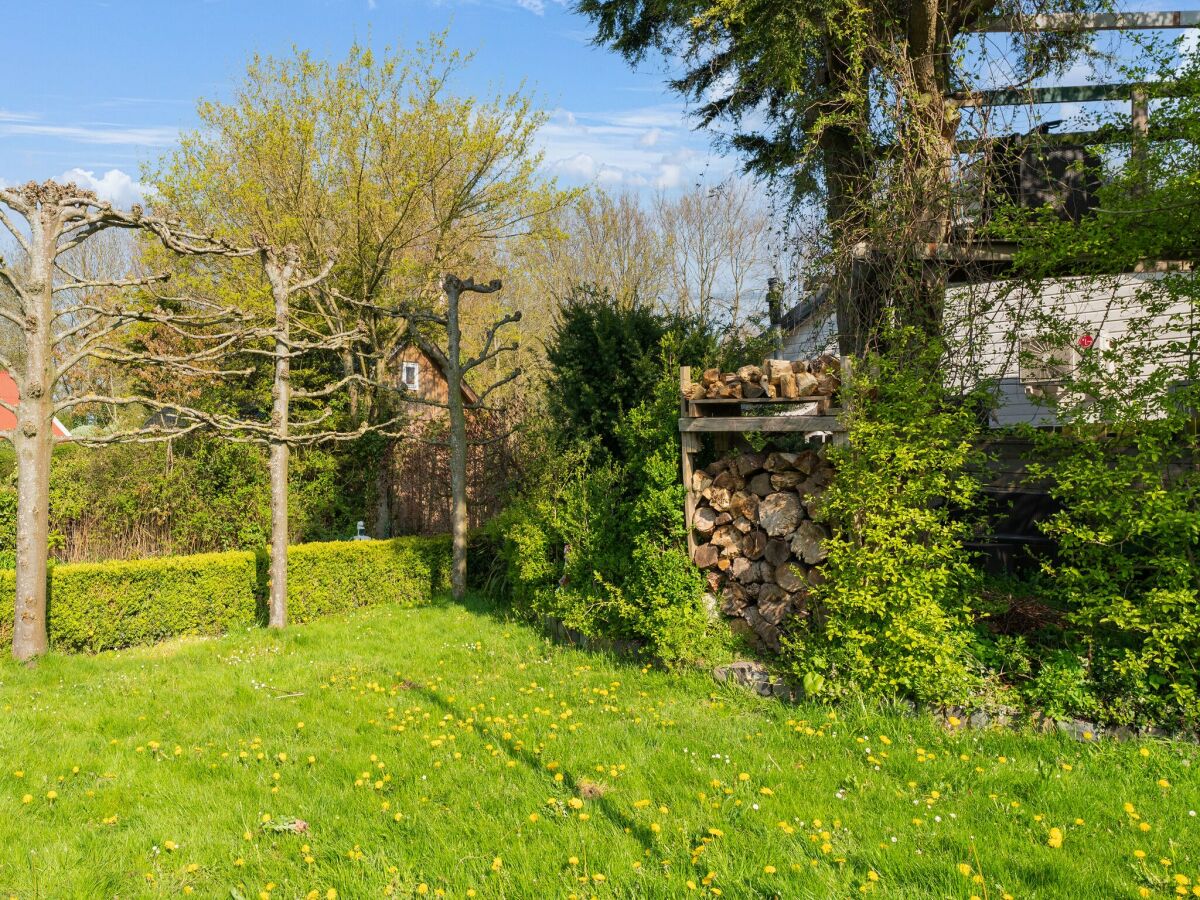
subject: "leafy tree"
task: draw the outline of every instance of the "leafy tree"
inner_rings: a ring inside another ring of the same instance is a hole
[[[597,441],[611,453],[624,457],[616,426],[625,413],[644,402],[647,388],[662,377],[664,359],[661,350],[665,336],[673,333],[678,340],[677,357],[691,364],[714,358],[718,352],[715,337],[691,320],[662,314],[641,303],[618,305],[605,293],[583,288],[563,305],[555,332],[547,348],[547,396],[552,416],[568,440]]]
[[[683,62],[684,71],[669,84],[687,100],[696,103],[697,121],[742,155],[749,171],[782,181],[796,199],[823,201],[843,352],[860,352],[875,340],[886,308],[894,308],[904,324],[933,335],[940,333],[944,289],[941,271],[916,259],[914,248],[949,239],[954,163],[975,73],[989,71],[981,48],[967,46],[971,30],[999,17],[1019,21],[1028,13],[1077,13],[1105,5],[1091,0],[1052,0],[1031,4],[1013,0],[896,0],[870,5],[837,0],[580,0],[576,7],[596,25],[596,40],[636,63],[654,51]],[[1015,86],[1064,69],[1087,43],[1077,31],[1041,32],[1016,28],[1007,60]]]
[[[483,100],[452,94],[449,83],[470,62],[437,35],[410,53],[354,46],[340,62],[321,61],[302,51],[289,58],[255,57],[230,102],[203,101],[198,108],[200,128],[182,137],[179,148],[164,158],[150,177],[162,203],[244,244],[297,247],[304,271],[317,272],[332,251],[338,261],[329,276],[306,291],[301,309],[309,315],[309,326],[326,335],[357,333],[362,339],[327,357],[349,388],[349,424],[386,422],[394,413],[387,396],[371,386],[388,383],[394,357],[408,339],[407,323],[394,312],[401,304],[441,312],[441,276],[454,268],[494,268],[503,243],[546,227],[551,214],[570,198],[542,177],[535,135],[546,117],[518,92]],[[221,279],[221,292],[260,305],[269,301],[256,268],[248,262]],[[483,338],[491,310],[464,307],[465,342],[471,351]],[[378,459],[380,485],[386,487],[387,453]],[[377,528],[386,528],[387,517],[381,508]]]

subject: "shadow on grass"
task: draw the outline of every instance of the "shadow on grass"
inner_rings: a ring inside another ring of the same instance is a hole
[[[563,781],[560,785],[553,781],[553,776],[536,755],[524,749],[519,749],[502,740],[491,742],[511,759],[521,764],[531,773],[546,780],[547,788],[552,791],[565,787],[573,795],[580,796],[580,784],[583,779],[568,771],[562,769]],[[592,799],[588,802],[611,822],[636,839],[645,851],[653,850],[656,842],[649,829],[632,818],[613,801],[602,795]],[[458,707],[433,691],[418,685],[413,688],[413,692],[418,694],[443,711],[461,721],[464,715]]]

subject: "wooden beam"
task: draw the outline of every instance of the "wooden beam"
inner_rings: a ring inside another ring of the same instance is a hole
[[[1130,100],[1140,91],[1144,90],[1144,86],[1127,83],[1114,83],[1076,86],[1058,86],[1016,89],[999,89],[957,93],[950,97],[961,107],[1020,106],[1034,104],[1067,103]],[[1170,96],[1163,88],[1170,89],[1174,85],[1165,83],[1156,83],[1157,93]]]
[[[1076,14],[1069,13],[1043,14],[1023,18],[1005,17],[965,30],[974,33],[1009,33],[1033,31],[1063,31],[1154,30],[1200,27],[1200,11],[1179,11]]]
[[[679,418],[679,430],[683,433],[743,433],[747,432],[794,433],[834,432],[841,429],[837,416],[827,415],[825,416],[768,416]]]

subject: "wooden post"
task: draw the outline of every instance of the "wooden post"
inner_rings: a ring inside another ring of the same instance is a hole
[[[681,440],[681,471],[686,493],[685,498],[685,523],[689,560],[693,556],[695,545],[692,523],[696,505],[696,498],[692,488],[692,478],[694,471],[694,461],[692,455],[700,446],[699,436],[683,433],[679,436]],[[681,366],[680,371],[680,418],[688,418],[692,412],[690,400],[692,383],[690,366]]]
[[[840,398],[842,411],[840,419],[843,420],[849,415],[853,405],[852,395],[854,374],[853,370],[854,356],[840,356],[840,376],[841,380],[840,391]],[[840,428],[833,433],[833,445],[838,446],[845,446],[848,441],[848,433],[846,429]]]
[[[694,469],[694,463],[693,454],[701,449],[702,444],[700,436],[694,433],[681,433],[681,461],[682,475],[686,491],[685,500],[685,524],[687,531],[687,544],[689,559],[693,556],[696,546],[692,523],[697,504],[697,500],[692,484]]]

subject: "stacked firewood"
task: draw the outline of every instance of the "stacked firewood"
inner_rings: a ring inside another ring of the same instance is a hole
[[[814,396],[828,397],[835,393],[840,384],[840,361],[836,356],[825,355],[815,359],[801,360],[767,359],[761,366],[749,365],[741,367],[735,372],[723,372],[715,368],[704,371],[700,382],[691,384],[685,391],[686,399],[692,400],[719,399],[790,399]]]
[[[822,494],[833,479],[833,467],[814,451],[743,454],[718,461],[693,474],[691,489],[696,502],[691,524],[695,542],[693,562],[705,571],[709,589],[724,614],[734,619],[734,627],[752,636],[756,643],[773,650],[779,650],[781,630],[791,617],[808,615],[807,594],[821,579],[819,565],[825,558],[826,527],[813,520]]]

